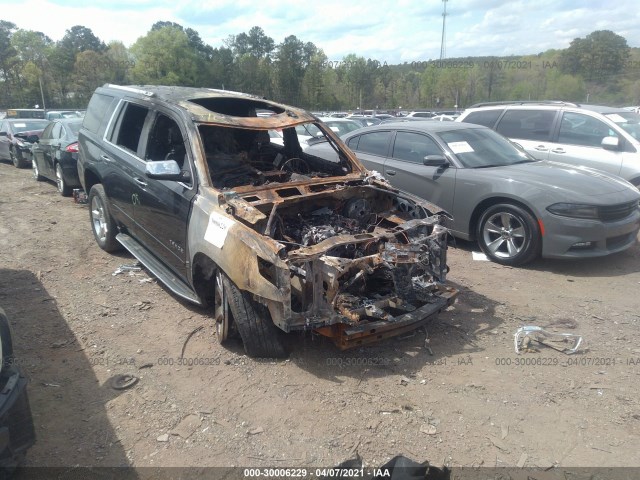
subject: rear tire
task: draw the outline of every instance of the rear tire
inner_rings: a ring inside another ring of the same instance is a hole
[[[56,178],[56,182],[59,193],[63,196],[68,196],[71,194],[71,190],[64,180],[63,171],[61,165],[58,163],[56,163],[55,168]]]
[[[44,178],[39,172],[39,168],[36,161],[35,157],[33,158],[32,159],[32,169],[33,177],[36,181],[40,182],[44,180]]]
[[[107,197],[101,184],[96,184],[91,188],[88,199],[90,220],[94,237],[100,248],[107,252],[118,251],[121,247],[120,243],[116,240],[117,229],[116,224],[110,213]]]
[[[240,291],[224,274],[222,278],[225,292],[234,321],[242,339],[246,353],[251,357],[274,358],[285,358],[289,355],[284,345],[283,333],[271,320],[267,309],[253,300],[248,292]]]

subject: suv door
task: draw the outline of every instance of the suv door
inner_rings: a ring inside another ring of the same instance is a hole
[[[106,134],[108,141],[104,143],[104,150],[99,159],[102,164],[102,181],[105,192],[112,206],[111,213],[115,220],[125,225],[131,234],[137,234],[134,216],[134,203],[138,202],[137,191],[137,182],[144,182],[144,161],[140,155],[142,132],[147,118],[150,114],[149,108],[130,101],[124,100],[116,111],[114,126]]]
[[[551,109],[507,109],[504,114],[500,119],[495,129],[499,133],[519,144],[536,159],[545,160],[549,158],[549,152],[552,147],[551,143],[551,136],[558,111]]]
[[[191,203],[196,192],[192,156],[185,140],[187,136],[169,112],[154,112],[144,133],[144,162],[140,162],[134,185],[136,200],[134,207],[135,220],[138,228],[137,235],[142,243],[150,249],[152,253],[170,267],[184,280],[188,279],[187,261],[188,257],[187,240],[188,220],[191,208]],[[181,182],[148,178],[145,173],[146,163],[166,160],[175,160],[183,171],[188,173],[188,178]]]
[[[621,144],[626,140],[618,136],[615,130],[601,120],[585,114],[565,111],[562,114],[556,138],[550,151],[549,159],[559,162],[580,165],[605,171],[616,175],[620,175],[623,159],[623,152],[604,149],[601,144],[603,139],[608,136],[618,137]]]

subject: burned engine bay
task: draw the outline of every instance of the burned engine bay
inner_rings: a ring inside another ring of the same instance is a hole
[[[362,337],[372,330],[381,331],[387,328],[396,335],[401,327],[411,327],[450,304],[455,294],[444,286],[448,268],[446,264],[447,229],[441,225],[441,215],[431,213],[410,197],[365,180],[357,184],[323,185],[328,190],[321,193],[306,192],[302,185],[300,198],[291,197],[278,202],[268,201],[257,192],[243,196],[265,215],[256,225],[257,229],[283,246],[279,254],[289,266],[286,281],[292,295],[289,314],[289,329],[311,328],[332,338],[346,349],[350,339],[347,330],[360,327]],[[276,283],[275,276],[263,264],[261,274]]]

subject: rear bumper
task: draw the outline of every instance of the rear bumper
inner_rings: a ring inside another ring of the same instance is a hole
[[[27,394],[27,380],[16,367],[10,367],[4,371],[0,379],[0,469],[11,469],[17,466],[27,451],[35,442],[35,431],[30,407]]]

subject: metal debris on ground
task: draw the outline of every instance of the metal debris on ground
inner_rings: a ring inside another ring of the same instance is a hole
[[[112,274],[114,276],[121,274],[125,272],[135,272],[143,270],[141,266],[138,262],[133,264],[129,264],[129,265],[124,264],[119,266]]]
[[[73,192],[73,199],[75,203],[80,204],[87,204],[88,202],[88,197],[85,191],[81,189],[74,189]]]
[[[122,375],[117,375],[113,377],[109,380],[109,383],[112,388],[116,390],[122,390],[130,388],[138,383],[139,378],[133,375],[129,374],[120,374]]]
[[[572,354],[577,352],[583,340],[583,336],[569,333],[563,333],[549,332],[538,326],[523,326],[517,330],[514,336],[514,341],[515,351],[517,354],[526,353],[534,353],[539,351],[530,345],[533,340],[539,344],[566,354]]]

